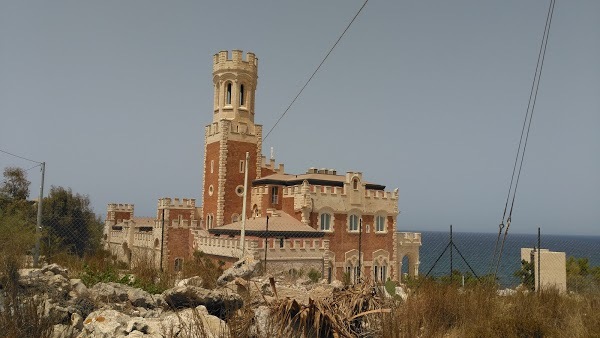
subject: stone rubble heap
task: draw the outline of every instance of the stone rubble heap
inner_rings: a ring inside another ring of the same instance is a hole
[[[55,319],[53,338],[78,337],[106,338],[113,337],[231,337],[230,329],[224,320],[233,312],[243,307],[246,301],[254,313],[253,325],[250,329],[250,334],[255,337],[264,337],[269,316],[269,307],[264,305],[265,301],[287,297],[295,299],[301,303],[307,303],[309,297],[313,299],[331,297],[334,289],[342,288],[341,282],[336,281],[330,285],[323,281],[315,285],[308,280],[301,278],[294,283],[286,283],[282,277],[272,278],[278,284],[274,294],[269,277],[255,277],[259,269],[259,262],[242,260],[223,273],[218,282],[219,287],[213,290],[201,288],[202,278],[198,276],[179,281],[176,286],[156,295],[152,295],[143,290],[117,283],[98,283],[88,289],[80,279],[68,279],[67,270],[55,264],[47,265],[40,269],[20,269],[19,284],[26,290],[43,298],[44,315]]]

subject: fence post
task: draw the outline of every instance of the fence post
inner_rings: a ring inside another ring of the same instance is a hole
[[[37,219],[36,230],[36,240],[34,252],[33,257],[33,263],[34,267],[38,267],[39,262],[40,248],[41,227],[42,225],[42,214],[43,192],[45,172],[45,162],[41,162],[41,169],[42,173],[41,178],[40,191],[38,201]]]

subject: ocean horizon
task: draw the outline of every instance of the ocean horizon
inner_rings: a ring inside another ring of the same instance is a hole
[[[458,270],[466,274],[472,268],[475,274],[480,277],[491,272],[492,258],[498,234],[494,233],[462,232],[453,231],[453,242],[457,249],[453,250],[452,264],[453,270]],[[450,249],[444,251],[450,240],[449,231],[421,231],[422,245],[420,249],[420,259],[419,276],[425,276],[429,271],[429,276],[437,277],[448,275],[450,271]],[[588,258],[591,266],[600,266],[600,236],[570,235],[552,235],[541,233],[541,248],[566,253],[566,257]],[[514,272],[520,269],[521,261],[521,248],[532,248],[537,247],[537,234],[521,234],[509,232],[505,244],[501,262],[498,272],[498,282],[503,287],[515,287],[521,282],[514,276]],[[403,272],[407,272],[406,261],[403,265]],[[438,263],[434,264],[439,257]],[[465,263],[460,254],[464,257]]]

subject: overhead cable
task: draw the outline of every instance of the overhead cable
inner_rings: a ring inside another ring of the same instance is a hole
[[[289,105],[264,137],[263,141],[267,139],[267,138],[290,109],[295,102],[302,93],[329,56],[345,34],[355,20],[361,12],[368,2],[368,0],[366,0],[354,16],[350,22],[328,52],[315,70],[294,98]]]

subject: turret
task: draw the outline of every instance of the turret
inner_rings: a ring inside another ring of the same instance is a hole
[[[221,51],[213,56],[214,110],[213,122],[217,122],[221,119],[234,119],[244,123],[250,122],[254,122],[254,101],[258,75],[257,71],[258,65],[258,60],[253,53],[247,52],[245,59],[242,51],[238,50],[232,50],[230,59],[228,51]]]

